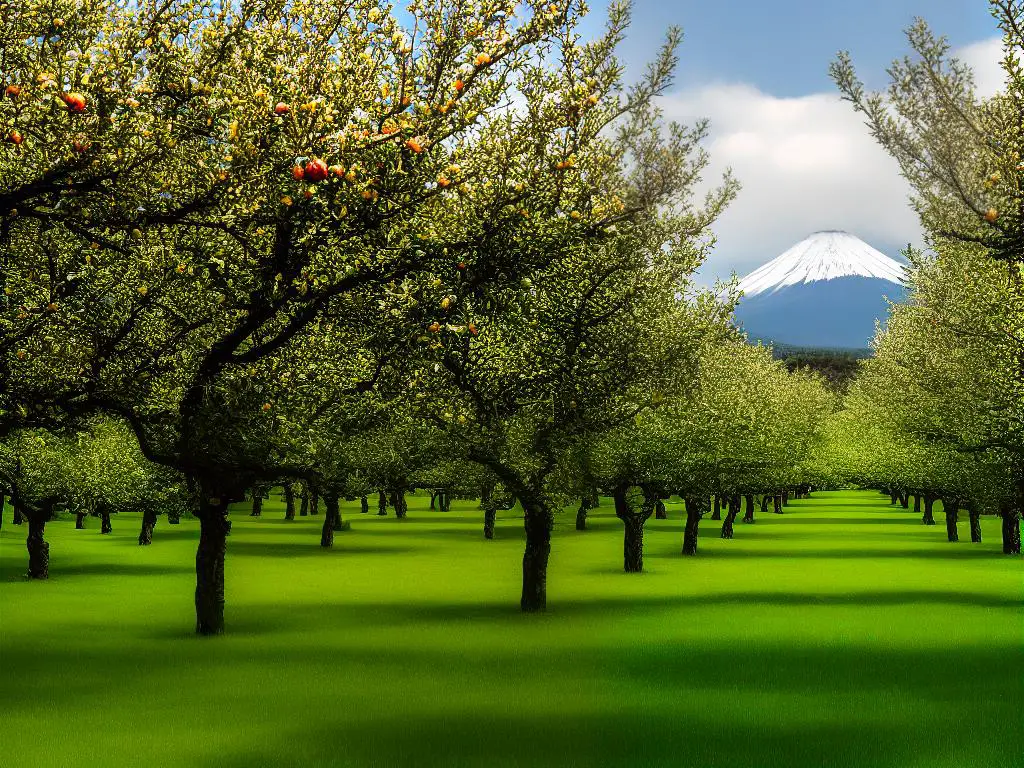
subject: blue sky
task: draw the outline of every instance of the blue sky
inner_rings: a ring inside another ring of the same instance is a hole
[[[998,88],[998,32],[985,0],[740,0],[716,3],[705,0],[634,0],[634,22],[621,54],[634,74],[650,56],[669,24],[681,25],[685,35],[675,87],[663,102],[668,116],[685,121],[704,116],[712,120],[712,135],[708,143],[716,172],[730,166],[745,186],[741,196],[716,227],[720,242],[703,272],[704,281],[752,270],[814,230],[846,228],[895,258],[908,242],[921,242],[916,219],[905,203],[907,191],[894,164],[874,144],[856,115],[837,99],[827,66],[838,50],[849,50],[861,76],[872,88],[885,86],[885,67],[908,50],[902,30],[917,16],[923,16],[937,32],[947,35],[959,55],[977,68],[980,91]],[[593,0],[590,30],[604,19],[605,2]]]

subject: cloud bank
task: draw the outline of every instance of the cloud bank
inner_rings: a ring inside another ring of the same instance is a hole
[[[890,256],[899,259],[899,250],[909,243],[921,244],[921,233],[915,214],[908,204],[909,188],[900,176],[898,166],[872,139],[860,116],[834,93],[819,93],[793,98],[780,98],[743,84],[720,84],[675,93],[662,100],[667,117],[687,123],[704,116],[711,120],[711,134],[707,146],[713,161],[705,179],[710,185],[730,166],[744,188],[717,224],[718,245],[701,275],[705,282],[751,271],[815,230],[840,229],[853,233]],[[1000,41],[994,38],[958,50],[958,55],[975,68],[980,93],[992,93],[1003,84],[999,67]]]

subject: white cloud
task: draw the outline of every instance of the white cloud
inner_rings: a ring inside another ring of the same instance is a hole
[[[965,46],[956,51],[956,56],[973,68],[977,90],[980,95],[989,96],[1002,89],[1005,84],[1005,74],[999,65],[1002,57],[1002,38],[995,37]]]
[[[898,166],[871,137],[860,116],[835,93],[821,93],[792,98],[779,98],[744,84],[721,84],[669,94],[663,102],[667,117],[689,123],[702,116],[711,119],[711,134],[707,146],[713,161],[706,178],[712,184],[730,166],[744,189],[715,226],[719,244],[702,272],[707,282],[735,271],[741,276],[767,261],[812,232],[825,229],[841,229],[853,233],[893,257],[909,242],[920,244],[921,234],[916,215],[908,204],[908,186],[900,176]],[[957,52],[976,69],[980,92],[987,94],[999,88],[999,40],[976,43]]]

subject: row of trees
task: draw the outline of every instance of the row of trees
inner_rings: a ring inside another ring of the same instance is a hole
[[[979,513],[1001,515],[1004,553],[1020,553],[1019,519],[1024,507],[1024,274],[1024,136],[1021,132],[1024,77],[1020,57],[1024,43],[1024,5],[1016,0],[993,0],[990,4],[1004,36],[1005,91],[990,98],[978,98],[970,69],[949,56],[949,45],[920,22],[908,31],[915,58],[896,62],[891,69],[892,83],[886,95],[866,92],[846,56],[837,60],[832,72],[844,96],[863,114],[878,141],[896,158],[911,186],[931,253],[909,252],[910,300],[892,308],[886,329],[877,336],[874,359],[864,363],[847,399],[847,408],[835,423],[832,456],[854,476],[906,498],[908,491],[924,499],[926,523],[935,499],[943,498],[949,538],[955,540],[958,507],[969,510],[972,538],[980,541]]]

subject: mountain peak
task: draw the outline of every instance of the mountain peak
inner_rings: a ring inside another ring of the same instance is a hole
[[[840,230],[826,230],[813,233],[771,261],[750,273],[740,281],[739,287],[747,297],[774,292],[787,286],[849,276],[878,278],[902,286],[905,274],[904,266],[872,247],[856,236]]]

